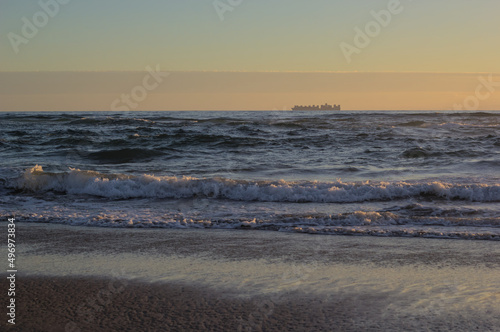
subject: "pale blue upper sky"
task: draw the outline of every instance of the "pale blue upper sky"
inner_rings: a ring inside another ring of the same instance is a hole
[[[148,65],[158,64],[166,70],[288,71],[418,71],[441,72],[500,72],[498,36],[500,32],[500,0],[401,0],[402,12],[393,16],[391,23],[380,32],[360,54],[353,54],[351,63],[347,63],[339,46],[341,42],[353,43],[355,26],[362,28],[373,19],[369,11],[386,9],[390,0],[242,0],[240,5],[225,13],[224,20],[220,20],[211,0],[73,0],[61,6],[59,12],[26,43],[19,45],[19,53],[15,54],[8,37],[9,31],[22,36],[23,16],[31,21],[34,14],[41,10],[38,1],[18,0],[0,0],[0,71],[76,71],[143,70]]]

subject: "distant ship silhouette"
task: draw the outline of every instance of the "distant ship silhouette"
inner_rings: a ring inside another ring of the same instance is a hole
[[[292,109],[292,110],[297,111],[313,111],[332,110],[341,110],[341,106],[339,105],[333,105],[333,106],[326,103],[323,105],[310,105],[306,106],[300,105],[295,105]]]

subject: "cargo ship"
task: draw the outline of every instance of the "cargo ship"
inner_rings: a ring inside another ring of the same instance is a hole
[[[334,110],[341,110],[341,106],[339,105],[330,105],[326,103],[323,105],[310,105],[306,106],[300,105],[296,105],[291,109],[294,111],[315,111]]]

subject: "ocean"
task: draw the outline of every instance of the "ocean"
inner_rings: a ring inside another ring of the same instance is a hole
[[[85,226],[131,228],[171,228],[228,229],[332,235],[355,235],[397,237],[426,237],[443,239],[500,240],[500,112],[316,111],[228,111],[142,112],[0,112],[0,218],[15,217],[17,222],[50,223]]]

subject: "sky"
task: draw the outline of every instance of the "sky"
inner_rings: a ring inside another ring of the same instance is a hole
[[[135,91],[135,100],[126,104],[129,109],[183,110],[188,109],[279,109],[291,107],[295,104],[341,103],[345,109],[419,109],[440,110],[463,106],[471,110],[500,109],[500,87],[496,84],[500,67],[499,19],[500,0],[316,0],[312,1],[292,0],[99,0],[0,0],[0,110],[108,110],[122,106],[123,102],[111,107],[115,100]],[[166,74],[144,96],[140,94],[147,68],[159,69]]]

